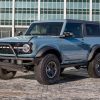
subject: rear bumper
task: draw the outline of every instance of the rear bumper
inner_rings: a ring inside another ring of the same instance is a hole
[[[25,58],[11,57],[0,57],[0,68],[6,69],[10,71],[20,71],[24,72],[27,71],[26,67],[24,66],[34,65],[34,58]]]

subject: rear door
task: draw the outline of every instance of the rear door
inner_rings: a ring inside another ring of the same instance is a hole
[[[96,45],[100,44],[100,24],[99,23],[89,22],[91,23],[86,23],[85,26],[85,34],[86,32],[84,39],[85,42],[91,46],[91,48]]]

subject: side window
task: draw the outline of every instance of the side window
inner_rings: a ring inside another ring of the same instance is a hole
[[[98,24],[99,25],[95,24],[86,24],[86,28],[87,36],[100,36],[100,25]]]
[[[78,38],[82,36],[82,24],[80,23],[67,23],[65,28],[65,32],[70,32],[74,34],[76,38]]]

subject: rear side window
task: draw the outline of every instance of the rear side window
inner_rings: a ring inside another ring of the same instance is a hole
[[[98,24],[86,24],[86,28],[87,36],[100,36],[100,25]]]
[[[78,38],[82,36],[82,24],[80,23],[67,23],[65,28],[65,32],[70,32],[74,34],[76,38]]]

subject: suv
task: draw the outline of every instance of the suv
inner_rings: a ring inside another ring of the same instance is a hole
[[[19,36],[0,39],[0,78],[5,79],[10,79],[14,77],[17,71],[27,72],[30,71],[34,71],[36,80],[42,84],[52,84],[57,82],[60,78],[60,74],[63,72],[64,68],[74,66],[77,68],[83,67],[87,68],[89,76],[95,78],[96,78],[100,77],[100,23],[98,22],[92,22],[88,21],[76,20],[67,19],[67,20],[47,21],[39,21],[33,22],[24,34]]]

